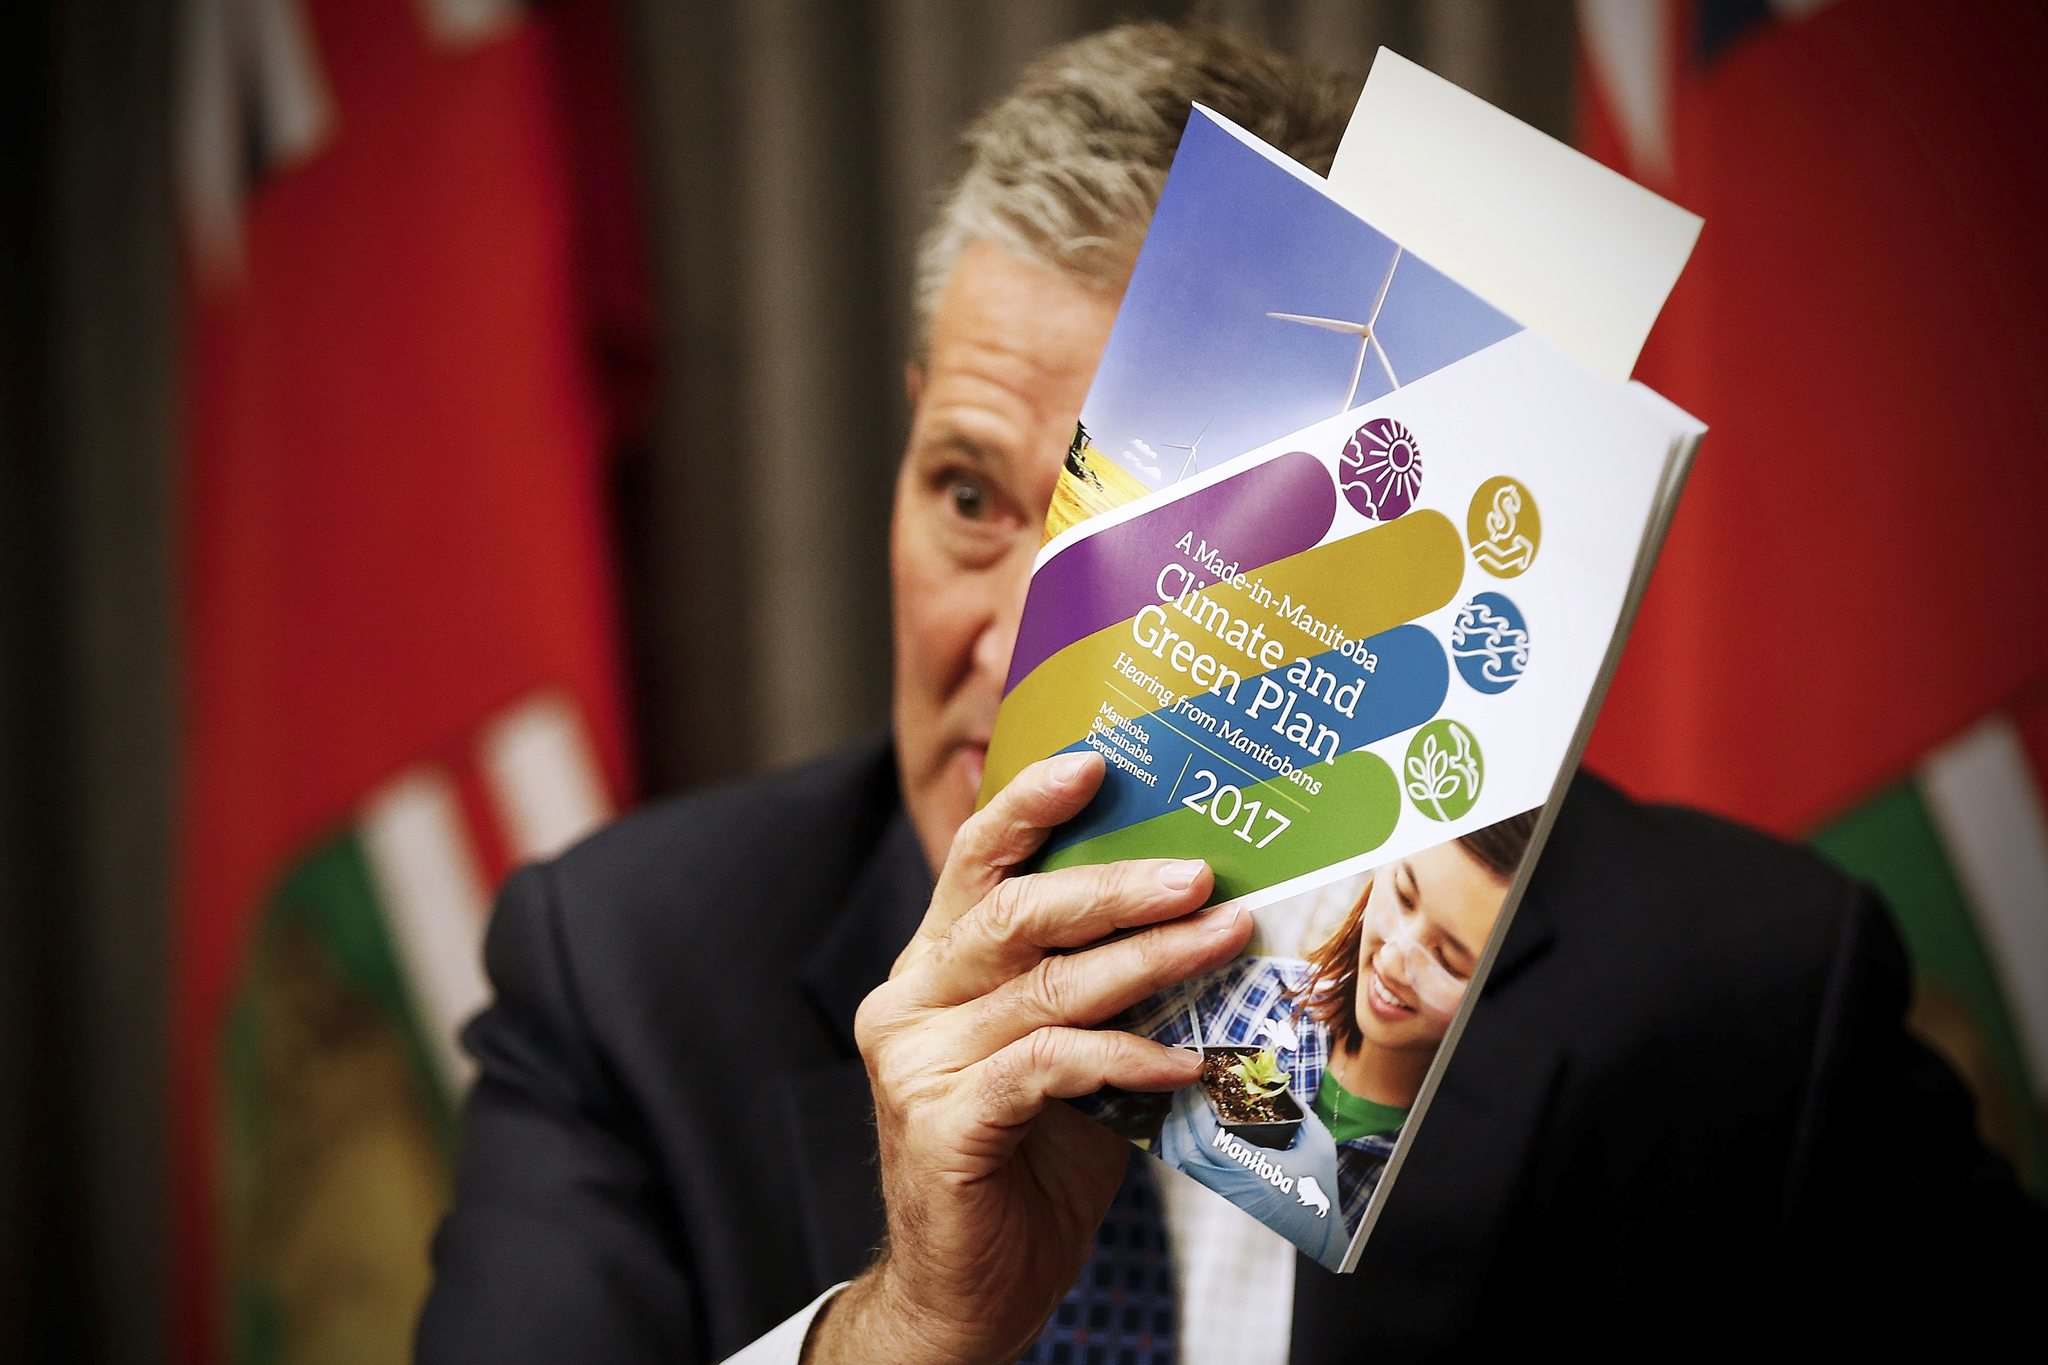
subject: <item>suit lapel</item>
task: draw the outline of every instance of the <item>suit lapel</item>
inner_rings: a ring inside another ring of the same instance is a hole
[[[834,920],[799,970],[799,982],[832,1029],[848,1057],[856,1056],[853,1022],[859,1004],[872,989],[887,979],[890,968],[920,922],[932,892],[932,881],[906,813],[899,805],[885,827],[871,857],[855,878]]]
[[[860,1272],[881,1240],[885,1223],[876,1175],[870,1090],[865,1068],[856,1051],[853,1020],[862,998],[885,979],[896,956],[921,919],[931,891],[931,881],[907,817],[899,806],[828,928],[798,972],[799,983],[834,1036],[841,1057],[826,1065],[784,1074],[781,1099],[795,1156],[795,1187],[806,1236],[811,1283],[819,1289]]]
[[[865,1267],[882,1239],[885,1223],[876,1173],[870,1091],[865,1066],[856,1058],[784,1076],[780,1099],[795,1153],[793,1188],[804,1235],[808,1294],[853,1276]]]

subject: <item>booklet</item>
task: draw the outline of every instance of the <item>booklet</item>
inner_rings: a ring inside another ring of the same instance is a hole
[[[1703,426],[1645,388],[1597,373],[1351,211],[1325,181],[1199,106],[1191,118],[1070,447],[1027,598],[981,792],[985,801],[1027,764],[1058,752],[1099,751],[1109,771],[1091,806],[1052,836],[1035,866],[1047,869],[1141,857],[1202,857],[1215,869],[1215,898],[1250,908],[1257,928],[1245,954],[1218,972],[1140,1004],[1112,1024],[1205,1054],[1202,1081],[1170,1096],[1102,1092],[1079,1106],[1277,1230],[1328,1269],[1350,1270],[1412,1144],[1428,1140],[1423,1115],[1503,935],[1583,744]]]

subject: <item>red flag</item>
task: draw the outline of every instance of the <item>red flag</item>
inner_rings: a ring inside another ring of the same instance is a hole
[[[583,166],[570,155],[560,10],[543,22],[497,0],[277,0],[192,6],[181,141],[192,254],[185,505],[185,728],[174,1062],[179,1338],[189,1358],[257,1357],[320,1339],[371,1359],[408,1332],[424,1275],[423,1239],[443,1192],[451,1097],[463,1080],[450,1029],[481,997],[475,957],[488,889],[510,860],[543,854],[604,816],[627,782],[617,631],[602,498],[602,455],[613,432],[593,334],[638,321],[596,315],[578,262]],[[619,299],[617,250],[603,295]]]
[[[2048,848],[2039,773],[2023,738],[2048,710],[2048,582],[2042,565],[2043,509],[2048,506],[2048,252],[2048,164],[2038,140],[2048,121],[2048,8],[2019,2],[1936,7],[1895,0],[1775,5],[1582,0],[1588,149],[1705,216],[1701,242],[1639,364],[1637,374],[1712,426],[1587,757],[1639,793],[1700,804],[1785,833],[1805,835],[1888,892],[1921,968],[1923,1019],[1988,1098],[2010,1097],[2010,1151],[2048,1186]]]
[[[1677,7],[1662,50],[1653,37],[1636,61],[1673,60],[1668,80],[1608,79],[1594,60],[1591,147],[1704,216],[1707,226],[1642,360],[1637,375],[1711,423],[1712,435],[1689,485],[1591,751],[1592,762],[1647,793],[1683,798],[1787,832],[1809,829],[1981,714],[2048,676],[2048,591],[2042,591],[2041,508],[2048,503],[2048,387],[2042,380],[2048,263],[2038,241],[2048,217],[2048,166],[2037,140],[2048,119],[2048,12],[2033,4],[1926,6],[1898,0],[1851,0],[1799,21],[1736,22],[1756,6]],[[1642,129],[1620,119],[1623,85],[1654,86]]]

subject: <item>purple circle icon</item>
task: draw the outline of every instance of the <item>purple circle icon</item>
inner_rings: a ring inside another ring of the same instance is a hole
[[[1342,491],[1352,507],[1365,517],[1377,521],[1389,521],[1408,511],[1419,492],[1422,474],[1420,450],[1412,432],[1391,418],[1374,418],[1356,430],[1338,461]]]

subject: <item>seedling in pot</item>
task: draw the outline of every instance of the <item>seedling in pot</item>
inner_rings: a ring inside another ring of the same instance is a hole
[[[1212,1047],[1206,1048],[1200,1082],[1220,1126],[1251,1144],[1281,1151],[1294,1145],[1304,1113],[1288,1090],[1288,1075],[1272,1049],[1249,1047]]]
[[[1268,1099],[1286,1090],[1289,1083],[1288,1074],[1279,1066],[1277,1055],[1273,1049],[1265,1048],[1244,1056],[1230,1069],[1246,1083],[1247,1088]]]

